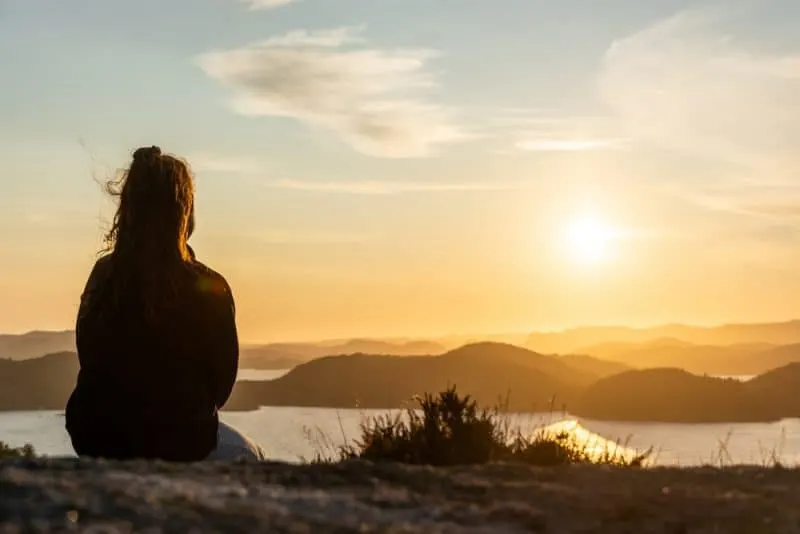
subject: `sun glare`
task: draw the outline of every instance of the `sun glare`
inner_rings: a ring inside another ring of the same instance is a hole
[[[583,264],[594,264],[607,260],[612,252],[613,243],[616,233],[614,228],[601,219],[589,215],[572,220],[566,227],[564,237],[567,250],[574,260]]]

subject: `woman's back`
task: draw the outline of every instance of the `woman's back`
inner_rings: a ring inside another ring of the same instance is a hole
[[[113,458],[156,458],[179,461],[203,460],[217,445],[218,411],[228,399],[237,374],[238,347],[233,296],[223,277],[197,261],[185,241],[190,233],[192,196],[172,194],[183,186],[191,193],[189,185],[168,183],[188,179],[188,171],[169,160],[163,163],[159,153],[150,153],[138,168],[136,157],[121,192],[120,210],[116,216],[112,250],[97,262],[83,292],[76,327],[78,354],[81,366],[77,384],[67,406],[67,427],[77,454]]]

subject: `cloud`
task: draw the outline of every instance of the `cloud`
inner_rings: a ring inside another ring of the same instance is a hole
[[[242,0],[250,5],[249,10],[268,10],[277,8],[282,7],[301,0]]]
[[[324,192],[363,195],[387,195],[409,193],[434,192],[479,192],[518,189],[524,188],[526,184],[519,182],[470,182],[448,183],[444,182],[384,181],[305,181],[285,179],[261,183],[266,187],[311,192]]]
[[[340,47],[346,44],[363,43],[365,40],[356,33],[360,31],[360,28],[343,27],[333,29],[312,31],[304,30],[297,30],[281,35],[269,38],[258,43],[258,46],[267,48],[274,47],[322,47],[335,48]]]
[[[757,48],[742,36],[732,37],[734,18],[720,11],[692,10],[682,12],[613,43],[605,54],[598,82],[599,95],[617,121],[622,134],[643,143],[716,163],[727,164],[752,175],[762,182],[785,180],[800,163],[796,148],[800,142],[800,50],[774,52],[762,47]]]
[[[522,152],[570,152],[612,150],[623,148],[627,143],[628,139],[614,135],[614,128],[607,117],[566,115],[556,109],[540,108],[501,108],[485,112],[488,116],[484,118],[486,136],[500,139],[503,146],[498,152],[506,154]]]
[[[381,157],[416,157],[429,155],[435,147],[463,139],[466,135],[455,122],[452,111],[428,101],[429,92],[437,88],[437,82],[427,64],[438,55],[434,51],[422,49],[385,49],[366,46],[357,31],[350,27],[316,32],[296,31],[233,50],[209,52],[198,59],[201,68],[211,77],[232,90],[233,96],[231,104],[234,111],[243,115],[293,118],[311,127],[332,132],[361,153]]]

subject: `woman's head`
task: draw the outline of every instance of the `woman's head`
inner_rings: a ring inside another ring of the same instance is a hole
[[[187,240],[193,230],[194,192],[194,182],[187,164],[174,156],[163,154],[157,146],[139,148],[135,151],[129,167],[118,180],[110,181],[106,187],[109,194],[118,198],[118,206],[111,228],[105,238],[108,251],[124,256],[146,256],[152,261],[169,261],[176,258],[184,260],[189,258]]]
[[[185,266],[192,258],[187,241],[194,227],[194,181],[187,164],[174,156],[163,154],[157,146],[137,148],[127,170],[117,179],[109,181],[106,185],[107,192],[118,199],[118,206],[110,229],[105,237],[106,248],[113,265],[111,283],[116,302],[132,286],[143,301],[150,316],[174,295]]]

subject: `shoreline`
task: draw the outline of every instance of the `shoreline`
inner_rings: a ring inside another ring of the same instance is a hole
[[[697,419],[690,419],[678,420],[604,418],[590,417],[568,412],[520,411],[499,412],[499,417],[553,417],[559,420],[576,420],[579,424],[584,421],[615,424],[646,425],[678,425],[693,426],[718,425],[771,424],[777,424],[789,421],[799,421],[800,417],[790,417],[735,419],[718,418],[705,420]],[[358,406],[347,407],[334,405],[294,404],[273,404],[259,406],[255,408],[229,409],[223,409],[219,413],[236,414],[256,413],[262,409],[313,409],[337,411],[378,412],[380,413],[405,411],[407,407],[401,406],[388,407]],[[64,417],[64,407],[59,408],[15,409],[6,409],[0,408],[0,417],[4,414],[29,414],[58,412],[57,416]]]

